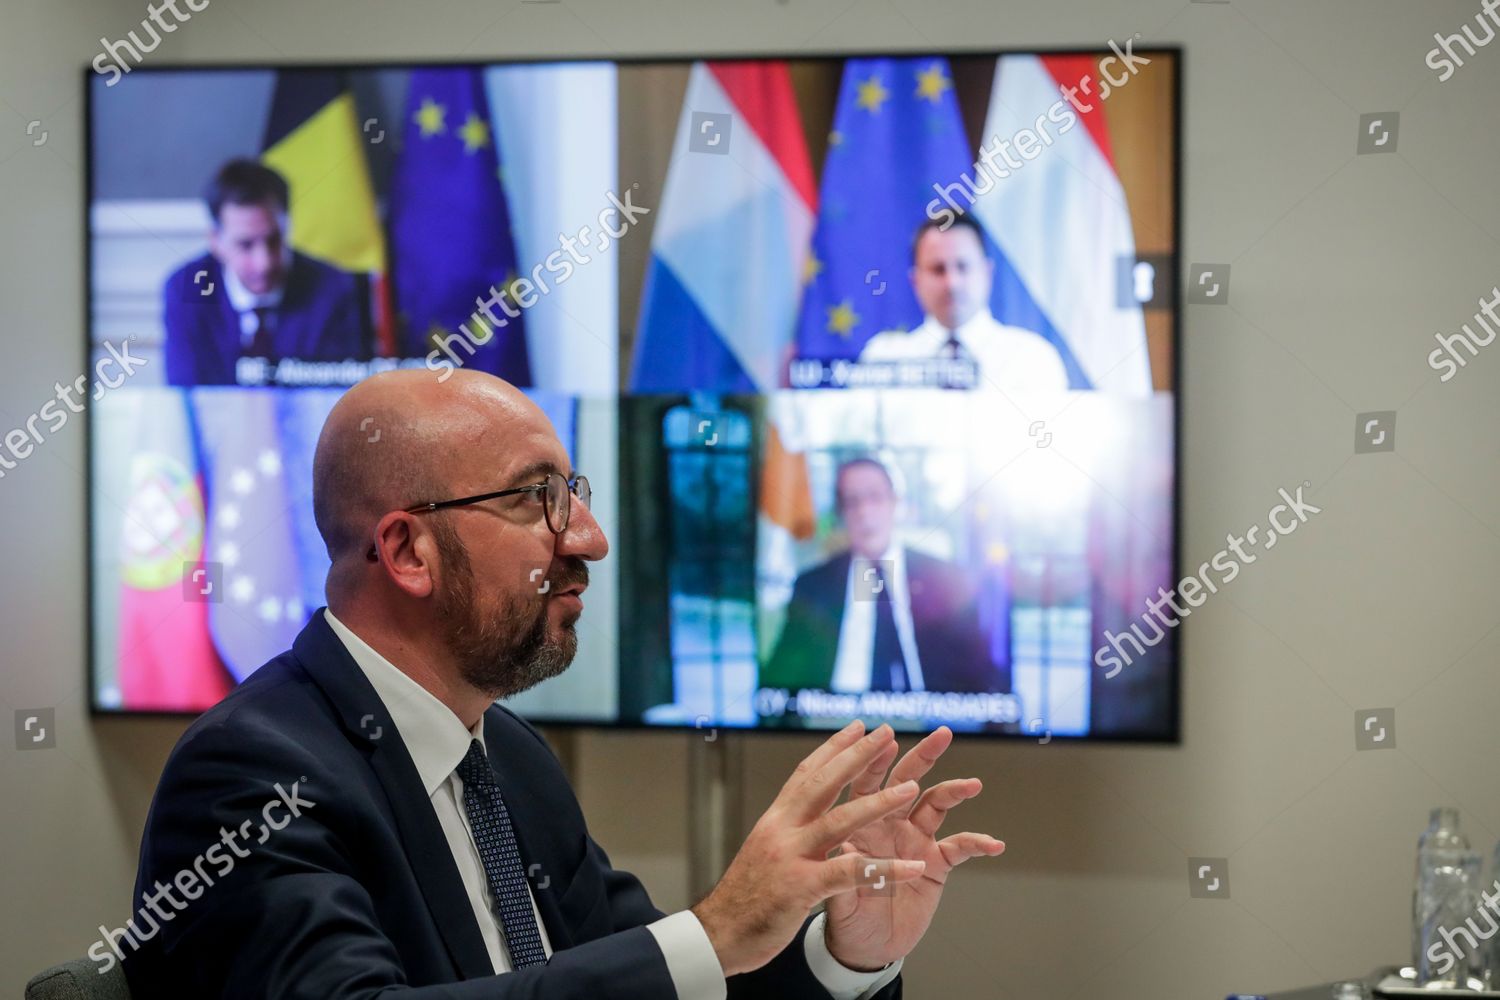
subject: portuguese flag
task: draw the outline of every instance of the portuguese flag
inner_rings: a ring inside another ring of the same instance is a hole
[[[116,658],[120,707],[133,710],[203,711],[228,694],[234,682],[221,661],[209,631],[209,605],[222,599],[222,581],[215,566],[204,560],[205,506],[186,389],[151,387],[109,399],[133,412],[111,414],[133,424],[138,435],[130,462],[120,533],[119,570],[121,582]]]

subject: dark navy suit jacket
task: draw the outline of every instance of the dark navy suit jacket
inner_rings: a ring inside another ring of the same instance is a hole
[[[166,763],[143,836],[134,912],[149,913],[143,896],[183,871],[205,870],[215,881],[176,911],[164,922],[135,917],[145,941],[122,963],[134,995],[141,1000],[186,997],[331,1000],[382,997],[518,1000],[522,998],[660,1000],[676,996],[663,954],[646,925],[662,916],[634,875],[615,869],[591,837],[561,765],[534,728],[510,711],[495,705],[484,716],[485,740],[554,953],[546,965],[496,976],[446,840],[411,758],[380,699],[319,610],[288,651],[268,663],[188,729]],[[728,980],[728,997],[828,1000],[803,957],[804,926],[788,947],[763,969]],[[201,860],[227,830],[260,829],[268,802],[283,801],[296,781],[301,815],[292,819],[284,805],[269,812],[283,827],[252,838],[229,872]],[[899,1000],[899,977],[878,994],[880,1000]]]
[[[188,262],[171,275],[164,286],[165,353],[168,384],[182,386],[236,384],[235,365],[243,353],[240,318],[226,295],[222,266],[210,253]],[[318,361],[369,360],[362,279],[315,259],[294,252],[280,306],[276,310],[273,340],[276,357]]]

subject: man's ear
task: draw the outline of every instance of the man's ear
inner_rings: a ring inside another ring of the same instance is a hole
[[[207,241],[209,250],[212,256],[221,263],[223,262],[222,244],[219,228],[216,224],[210,226],[207,236]]]
[[[383,516],[375,529],[373,545],[375,560],[392,583],[410,596],[419,598],[431,596],[435,586],[435,575],[437,570],[438,548],[433,535],[420,524],[416,515],[403,511],[392,511]]]

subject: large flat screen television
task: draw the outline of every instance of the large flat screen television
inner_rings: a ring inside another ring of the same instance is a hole
[[[112,66],[88,73],[88,343],[97,381],[68,388],[89,400],[90,704],[100,713],[198,713],[287,646],[323,599],[328,560],[311,515],[311,454],[323,419],[344,388],[368,373],[406,366],[445,380],[459,365],[498,374],[525,389],[546,412],[593,488],[593,510],[614,546],[594,573],[572,668],[511,702],[541,723],[821,731],[850,719],[1023,739],[1178,739],[1178,632],[1148,610],[1177,579],[1180,51],[1129,44],[1069,52],[920,52],[787,58],[225,67]]]

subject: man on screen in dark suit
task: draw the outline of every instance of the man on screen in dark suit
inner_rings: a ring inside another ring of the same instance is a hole
[[[936,837],[946,811],[981,791],[977,778],[916,786],[953,739],[941,728],[900,757],[889,726],[867,733],[857,721],[814,750],[782,788],[711,893],[689,909],[665,916],[634,876],[614,868],[588,830],[563,768],[534,728],[496,702],[564,671],[573,657],[590,562],[605,557],[609,545],[588,507],[591,493],[541,410],[512,386],[486,374],[461,369],[444,382],[412,369],[377,376],[355,386],[334,406],[318,442],[313,475],[314,516],[331,558],[328,600],[294,643],[188,728],[167,762],[147,820],[131,923],[89,951],[101,963],[121,957],[134,996],[359,1000],[381,997],[505,1000],[719,1000],[726,997],[809,1000],[900,997],[900,963],[926,932],[953,866],[1005,846],[977,832]]]
[[[169,385],[236,384],[236,365],[241,357],[335,361],[367,359],[362,282],[354,276],[292,250],[287,242],[289,190],[283,177],[258,162],[240,159],[225,164],[212,181],[205,198],[213,221],[209,235],[210,252],[186,263],[169,277],[164,288],[165,355]]]
[[[849,537],[850,549],[801,574],[795,582],[782,632],[760,678],[761,687],[858,692],[871,691],[1008,692],[1009,680],[996,668],[989,653],[989,641],[979,625],[972,587],[961,567],[905,547],[892,540],[898,500],[890,472],[877,459],[862,457],[843,463],[836,475],[836,505]]]

